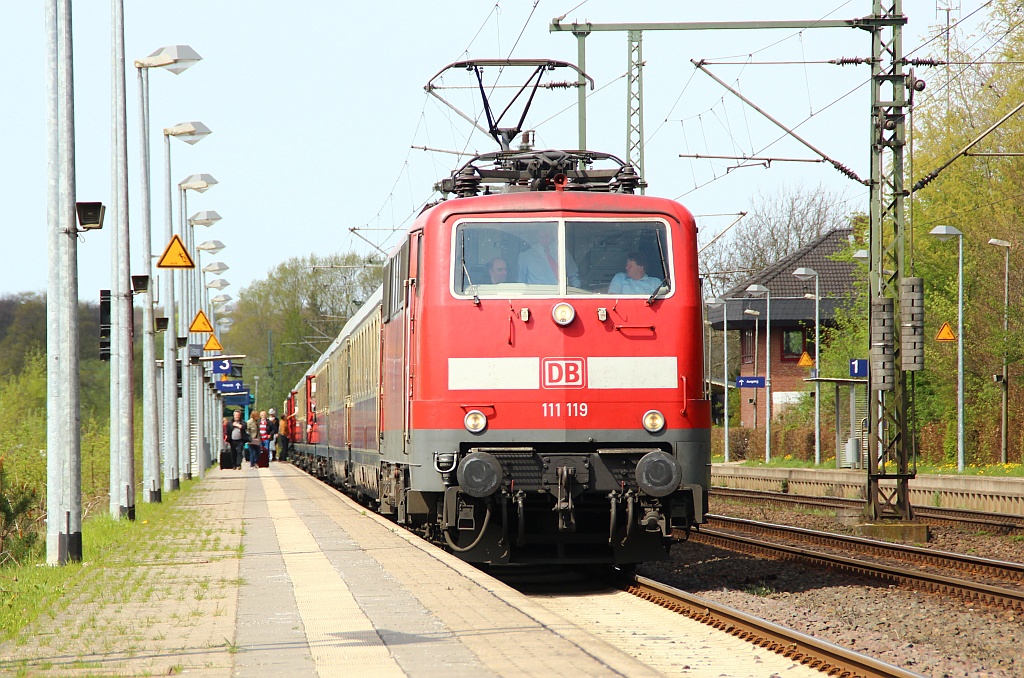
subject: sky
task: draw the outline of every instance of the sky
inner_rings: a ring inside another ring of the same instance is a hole
[[[126,60],[129,64],[165,45],[190,44],[204,59],[178,76],[156,68],[149,74],[153,195],[153,255],[163,251],[165,174],[162,129],[181,122],[202,121],[213,133],[193,147],[171,139],[172,179],[175,184],[193,173],[209,173],[220,182],[204,194],[189,194],[189,213],[215,209],[224,219],[210,228],[197,227],[196,240],[221,239],[226,250],[201,262],[223,261],[230,296],[289,258],[336,252],[390,250],[423,204],[438,197],[431,187],[465,160],[451,154],[417,150],[413,146],[480,152],[496,151],[496,144],[424,91],[424,85],[450,62],[475,58],[546,58],[577,62],[577,40],[569,33],[549,33],[552,17],[597,23],[849,19],[870,14],[871,1],[791,2],[647,0],[631,3],[608,0],[392,0],[386,3],[241,0],[179,0],[175,3],[125,2]],[[735,161],[679,158],[680,154],[770,156],[778,159],[816,157],[691,64],[691,59],[722,62],[708,68],[822,151],[867,177],[869,154],[869,67],[811,63],[871,54],[867,31],[844,29],[689,32],[648,31],[643,35],[646,172],[648,194],[677,199],[697,216],[703,243],[718,234],[759,198],[787,187],[826,187],[843,194],[851,212],[866,210],[867,190],[825,164],[780,162],[734,170]],[[0,153],[0,196],[5,206],[0,295],[45,290],[47,277],[45,57],[43,2],[6,1],[0,35],[9,64],[0,74],[0,128],[8,132]],[[91,1],[74,4],[74,45],[77,200],[111,202],[110,3]],[[626,157],[627,36],[622,32],[594,33],[587,40],[587,72],[597,83],[588,100],[588,147]],[[575,91],[539,91],[524,127],[536,130],[537,148],[577,147]],[[139,99],[135,67],[127,73],[127,125],[132,273],[141,272]],[[100,289],[110,287],[110,210],[103,231],[84,233],[79,242],[80,298],[97,300]],[[904,51],[917,50],[946,18],[934,0],[905,0]],[[472,117],[482,112],[471,73],[459,70],[444,75],[445,96]],[[985,1],[961,0],[950,16],[977,31]],[[920,69],[931,88],[944,79],[942,69]],[[498,84],[520,85],[523,75],[503,72]],[[512,90],[497,89],[498,109]],[[944,44],[935,40],[915,57]],[[553,79],[572,79],[568,70]]]

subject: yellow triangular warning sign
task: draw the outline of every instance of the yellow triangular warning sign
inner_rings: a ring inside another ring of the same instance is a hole
[[[956,336],[952,330],[948,322],[944,322],[936,336],[936,341],[943,342],[952,342],[957,340]]]
[[[801,367],[814,367],[814,362],[810,355],[809,355],[807,351],[804,351],[799,359],[798,364]]]
[[[173,235],[172,239],[168,244],[156,265],[159,268],[194,269],[195,265],[193,260],[190,256],[181,240],[177,235]]]
[[[208,339],[203,348],[205,350],[216,351],[220,351],[224,349],[217,339],[215,335],[211,334],[210,338]]]
[[[212,325],[204,312],[201,309],[196,315],[189,327],[189,332],[200,333],[209,333],[213,331]]]

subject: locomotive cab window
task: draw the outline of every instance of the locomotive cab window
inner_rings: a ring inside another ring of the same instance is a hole
[[[638,296],[665,295],[671,292],[671,250],[666,223],[659,221],[625,221],[572,220],[568,221],[518,221],[464,222],[457,225],[453,242],[452,292],[458,297],[488,297],[587,295]]]

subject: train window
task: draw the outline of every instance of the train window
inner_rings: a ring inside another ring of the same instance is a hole
[[[671,291],[671,257],[666,225],[659,221],[568,221],[565,225],[566,255],[578,264],[578,283],[574,286],[570,280],[569,293],[606,294],[617,296],[648,296],[657,291],[666,294]]]
[[[453,243],[452,292],[463,297],[496,297],[612,294],[616,296],[648,296],[658,290],[663,294],[671,292],[670,247],[666,225],[659,221],[522,221],[464,222],[457,226]]]
[[[460,296],[503,297],[526,295],[539,295],[552,296],[560,293],[560,283],[565,269],[559,241],[558,223],[554,221],[509,221],[503,222],[464,223],[458,225],[454,241],[453,266],[453,291]],[[570,261],[568,265],[571,277],[575,272],[575,264]]]

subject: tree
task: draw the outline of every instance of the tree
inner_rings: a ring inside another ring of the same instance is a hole
[[[820,235],[837,228],[848,227],[852,210],[848,206],[845,194],[821,186],[811,189],[799,185],[793,188],[784,187],[779,193],[769,195],[761,194],[752,203],[746,217],[735,226],[732,233],[707,246],[701,253],[701,271],[707,278],[709,288],[704,296],[715,296],[737,284],[753,272],[761,270],[807,244]]]
[[[265,279],[256,281],[242,290],[231,317],[236,321],[224,336],[225,351],[246,355],[244,377],[247,384],[253,387],[255,375],[260,377],[259,408],[278,407],[303,374],[339,334],[344,324],[381,283],[381,259],[350,253],[292,258],[273,269]]]

